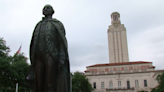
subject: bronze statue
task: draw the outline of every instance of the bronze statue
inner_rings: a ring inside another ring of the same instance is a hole
[[[30,82],[31,84],[29,85],[33,85],[34,92],[71,92],[70,89],[70,70],[68,54],[67,49],[67,42],[65,36],[65,30],[63,25],[59,20],[52,18],[52,16],[54,13],[54,11],[51,5],[45,5],[45,6],[43,9],[43,15],[45,15],[41,21],[37,24],[34,30],[30,46],[30,55],[31,65],[31,70],[27,76],[26,79],[28,81],[32,81]]]

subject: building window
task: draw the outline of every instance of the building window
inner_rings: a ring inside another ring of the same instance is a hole
[[[113,15],[114,19],[114,21],[117,21],[117,15]]]
[[[144,86],[147,87],[147,80],[144,80]]]
[[[141,68],[139,65],[138,67],[139,71]]]
[[[125,71],[128,71],[128,67],[125,67]]]
[[[138,80],[135,80],[135,87],[139,87]]]
[[[147,67],[144,67],[145,72],[147,69]]]
[[[96,89],[96,82],[93,83],[93,88]]]
[[[113,87],[113,84],[111,80],[109,83],[110,89],[114,88]]]
[[[118,88],[121,88],[121,81],[118,81]]]
[[[118,72],[121,72],[121,70],[119,66],[117,69]]]
[[[130,89],[130,81],[127,81],[127,89]]]
[[[112,72],[112,68],[110,68],[110,72]]]
[[[101,88],[104,89],[104,82],[101,82]]]

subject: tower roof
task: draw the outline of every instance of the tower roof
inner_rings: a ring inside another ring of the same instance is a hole
[[[112,17],[112,15],[116,14],[119,15],[120,18],[120,14],[118,12],[114,12],[111,14],[111,19]]]

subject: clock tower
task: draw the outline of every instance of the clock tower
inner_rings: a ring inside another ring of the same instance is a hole
[[[111,24],[108,29],[107,34],[108,32],[108,38],[109,54],[109,62],[112,63],[118,63],[129,62],[128,50],[127,43],[126,29],[122,23],[121,25],[120,18],[120,14],[117,12],[113,12],[111,15]]]

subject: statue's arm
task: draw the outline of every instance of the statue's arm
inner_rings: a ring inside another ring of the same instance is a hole
[[[58,40],[57,38],[58,44],[58,54],[59,66],[63,66],[61,65],[64,64],[64,62],[67,58],[67,47],[66,42],[67,44],[65,36],[65,30],[63,24],[59,21],[54,21],[52,22],[55,27],[56,27],[58,32],[57,36]]]
[[[34,48],[33,49],[34,41],[34,34],[36,30],[36,29],[38,26],[39,24],[40,26],[40,22],[38,22],[35,27],[33,32],[30,44],[30,52],[29,50],[30,54],[29,52],[30,56],[29,54],[30,58],[30,61],[32,65],[33,63],[32,57],[33,59],[32,55],[32,51]]]
[[[66,53],[65,49],[66,51],[63,40],[60,35],[58,35],[59,37],[59,61],[65,61],[66,59],[66,54],[65,51]]]

